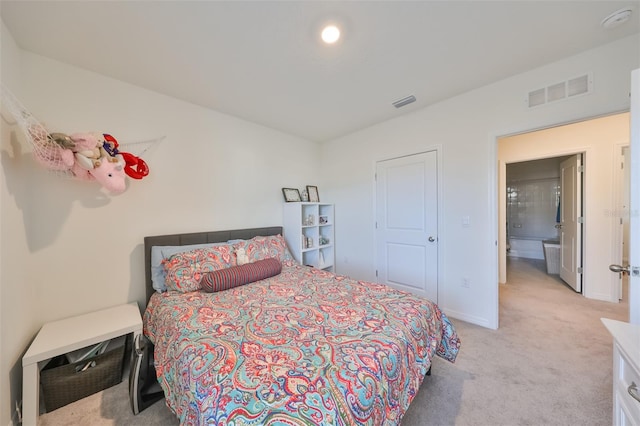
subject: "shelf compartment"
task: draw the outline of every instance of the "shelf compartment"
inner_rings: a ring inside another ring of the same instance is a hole
[[[334,208],[332,204],[328,204],[308,202],[300,202],[298,203],[285,203],[283,208],[284,214],[284,236],[288,246],[295,260],[301,264],[333,272],[335,271],[334,245]]]

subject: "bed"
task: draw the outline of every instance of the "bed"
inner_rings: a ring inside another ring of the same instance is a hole
[[[358,425],[397,425],[416,394],[435,354],[454,363],[461,344],[454,327],[437,305],[425,299],[379,284],[360,281],[298,264],[291,257],[281,236],[282,227],[271,227],[145,237],[145,270],[148,303],[144,313],[144,334],[153,353],[155,372],[167,405],[183,424],[288,425]],[[213,248],[197,248],[187,254],[172,255],[163,260],[167,283],[178,276],[177,282],[200,281],[201,288],[194,290],[188,285],[160,293],[153,286],[152,251],[162,247],[206,244],[221,243]],[[220,262],[202,272],[193,272],[208,262],[195,259],[196,254]],[[191,263],[186,274],[184,262]],[[240,285],[231,283],[240,276]]]

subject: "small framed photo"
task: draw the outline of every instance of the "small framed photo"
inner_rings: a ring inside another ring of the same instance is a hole
[[[318,190],[317,186],[311,186],[307,185],[306,188],[308,193],[309,201],[310,202],[320,202],[319,197]]]
[[[301,200],[300,194],[298,189],[294,188],[282,188],[283,195],[286,202],[300,202]]]
[[[324,225],[328,223],[328,216],[322,215],[320,215],[319,218],[319,223],[320,225]]]

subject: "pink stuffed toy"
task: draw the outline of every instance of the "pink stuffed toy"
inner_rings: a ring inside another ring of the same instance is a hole
[[[73,149],[75,156],[75,160],[78,166],[86,170],[90,170],[99,165],[101,156],[102,156],[101,148],[104,142],[100,134],[94,133],[77,133],[69,136],[75,145]]]
[[[103,147],[105,141],[101,134],[93,133],[78,133],[70,136],[71,140],[76,144],[73,150],[75,153],[75,162],[71,170],[76,177],[85,180],[96,180],[106,189],[112,193],[122,193],[126,188],[124,166],[124,161],[121,155],[111,156]]]
[[[106,189],[110,192],[116,194],[123,192],[126,188],[126,184],[125,180],[126,176],[124,169],[124,161],[121,156],[116,156],[117,161],[115,162],[109,160],[101,161],[99,165],[93,169],[88,171],[91,177],[97,181]]]

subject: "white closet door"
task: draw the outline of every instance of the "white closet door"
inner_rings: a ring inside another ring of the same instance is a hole
[[[437,303],[438,267],[437,214],[438,210],[437,151],[424,153],[378,162],[376,169],[376,193],[377,199],[376,217],[377,273],[379,282],[426,297]]]

